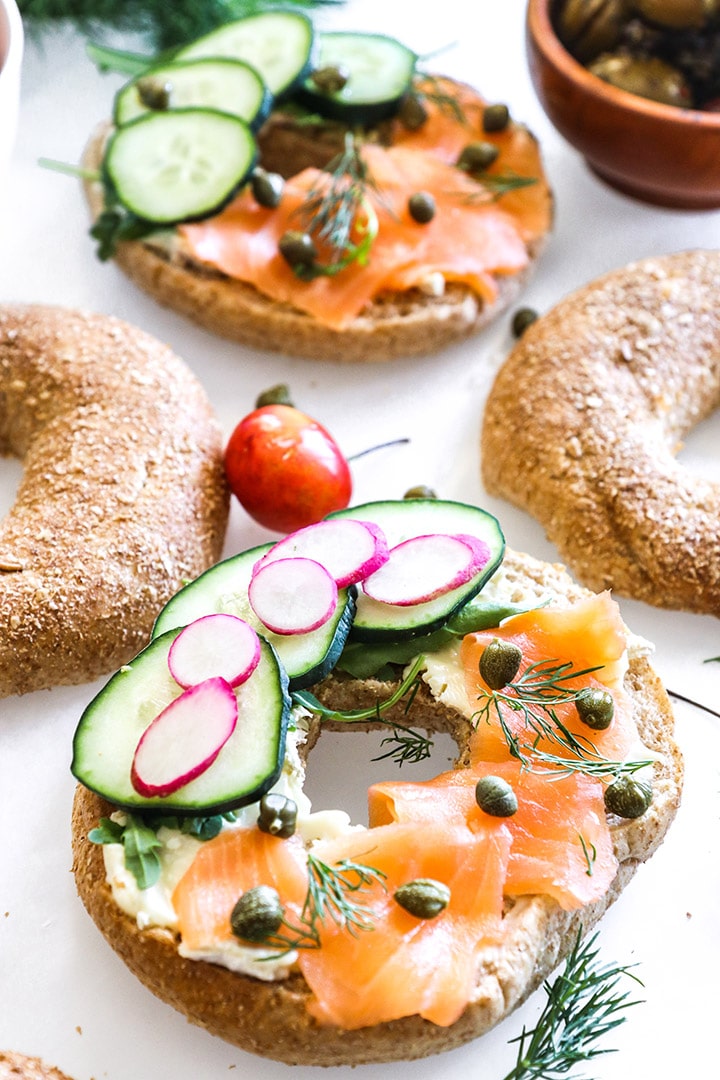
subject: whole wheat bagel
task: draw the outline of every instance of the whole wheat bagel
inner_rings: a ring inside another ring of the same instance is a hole
[[[54,1067],[46,1065],[41,1059],[10,1051],[0,1051],[0,1080],[69,1080],[66,1074]]]
[[[0,453],[16,455],[23,462],[23,475],[13,507],[0,524],[0,696],[88,680],[114,669],[132,656],[147,639],[159,607],[189,578],[211,565],[220,556],[229,504],[223,473],[221,435],[205,393],[189,369],[160,342],[117,319],[47,306],[0,306]]]
[[[675,457],[687,433],[720,404],[720,317],[717,300],[720,287],[720,252],[692,251],[639,261],[596,280],[563,300],[528,329],[500,369],[486,404],[482,437],[482,475],[488,493],[502,496],[536,516],[577,577],[594,590],[608,588],[658,606],[720,615],[720,483],[689,472]]]
[[[176,311],[218,335],[258,348],[329,361],[380,361],[434,351],[481,330],[517,299],[545,245],[546,235],[527,243],[528,263],[520,272],[491,274],[498,291],[494,302],[485,301],[466,284],[448,279],[442,295],[429,295],[417,288],[402,292],[385,291],[376,296],[344,330],[333,329],[288,303],[271,300],[252,285],[232,278],[195,258],[181,247],[171,250],[148,239],[120,242],[113,257],[118,266],[141,288],[161,304]],[[262,164],[288,177],[308,167],[323,168],[343,146],[345,128],[337,123],[301,124],[281,113],[274,113],[258,135]],[[109,125],[101,125],[89,140],[83,156],[83,168],[93,173],[100,172]],[[104,206],[103,184],[90,180],[83,185],[93,219],[97,219]],[[389,126],[370,133],[371,141],[384,142],[391,139]],[[547,190],[547,203],[550,208],[553,199]],[[468,127],[468,142],[474,136]]]
[[[280,982],[260,981],[213,964],[185,959],[178,954],[174,935],[168,930],[142,929],[115,904],[106,879],[102,850],[86,838],[110,806],[83,787],[77,787],[72,822],[75,879],[80,897],[99,929],[135,975],[152,991],[209,1032],[249,1051],[292,1064],[342,1065],[416,1058],[454,1048],[486,1032],[517,1006],[538,986],[575,943],[579,928],[586,932],[621,892],[641,862],[650,857],[661,842],[678,808],[682,778],[682,760],[673,739],[673,717],[667,696],[645,657],[634,655],[625,679],[639,733],[654,756],[653,801],[645,815],[632,821],[615,821],[611,828],[619,868],[608,893],[598,902],[569,913],[548,897],[527,896],[508,905],[501,944],[486,947],[480,954],[475,996],[455,1024],[441,1028],[416,1015],[355,1030],[319,1025],[306,1010],[312,993],[299,972]],[[508,552],[504,566],[505,579],[525,596],[553,592],[557,598],[577,598],[586,595],[561,568]],[[331,676],[315,690],[324,703],[342,709],[375,702],[389,693],[389,684]],[[431,697],[424,686],[413,703],[413,723],[430,730],[448,730],[462,747],[469,734],[468,721]],[[401,702],[395,717],[400,723],[406,718]]]

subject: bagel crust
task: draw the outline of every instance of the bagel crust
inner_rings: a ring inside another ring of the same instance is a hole
[[[41,1059],[10,1051],[0,1051],[0,1080],[69,1080],[66,1074],[51,1066],[46,1065]]]
[[[600,901],[573,912],[565,912],[551,898],[534,896],[520,898],[507,908],[501,944],[486,947],[480,954],[475,995],[459,1019],[449,1027],[439,1027],[416,1015],[356,1030],[319,1025],[306,1010],[312,993],[298,972],[279,982],[263,982],[209,963],[181,958],[171,931],[155,928],[143,930],[115,904],[106,879],[102,849],[87,840],[88,832],[113,808],[81,786],[77,788],[72,816],[73,867],[79,895],[98,928],[134,974],[154,993],[210,1032],[248,1051],[295,1065],[342,1065],[419,1058],[456,1047],[485,1033],[519,1005],[544,980],[575,943],[579,929],[585,934],[617,897],[637,869],[658,847],[677,810],[682,780],[682,759],[673,739],[673,718],[667,694],[645,658],[634,656],[624,683],[632,701],[639,732],[647,748],[655,753],[652,805],[642,818],[614,823],[612,830],[619,869],[607,894]],[[560,568],[509,552],[505,566],[509,580],[524,588],[528,584],[554,589],[572,599],[584,594]],[[315,690],[324,703],[340,709],[369,705],[391,693],[391,684],[331,676]],[[423,686],[413,703],[413,723],[431,730],[449,730],[461,746],[469,722],[433,699]],[[405,717],[402,702],[386,715],[401,722]]]
[[[690,251],[640,261],[608,274],[567,297],[528,329],[499,372],[486,404],[482,437],[482,475],[487,492],[504,497],[537,517],[575,575],[592,590],[610,589],[657,606],[720,615],[720,483],[693,474],[674,458],[685,436],[720,404],[720,252]]]
[[[498,290],[495,301],[489,304],[463,283],[448,281],[441,296],[428,295],[416,288],[403,293],[386,291],[376,297],[346,329],[338,330],[324,325],[308,314],[288,304],[270,299],[250,284],[234,279],[174,248],[138,240],[119,243],[113,259],[127,276],[162,305],[176,311],[215,334],[253,347],[325,361],[372,362],[434,352],[482,330],[513,304],[525,286],[544,247],[545,237],[528,245],[529,264],[518,273],[492,275]],[[280,117],[272,117],[258,135],[263,163],[287,176],[310,165],[322,169],[343,144],[336,125],[300,127]],[[99,173],[110,125],[103,124],[95,132],[84,149],[83,168]],[[104,207],[104,191],[100,183],[90,180],[83,185],[93,220],[97,219]]]
[[[159,608],[189,579],[220,558],[229,505],[223,471],[221,433],[204,391],[189,369],[160,342],[117,319],[45,306],[1,306],[0,311],[0,452],[20,457],[24,471],[13,507],[0,524],[0,697],[57,685],[80,683],[115,669],[132,657],[147,640]]]

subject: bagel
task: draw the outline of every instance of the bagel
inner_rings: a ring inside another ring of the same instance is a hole
[[[536,185],[528,188],[543,224],[526,229],[522,222],[524,191],[511,192],[498,200],[492,195],[487,210],[493,215],[497,204],[502,222],[521,221],[510,227],[524,251],[523,265],[509,266],[510,254],[501,250],[492,268],[482,272],[488,287],[483,294],[457,278],[464,271],[448,269],[441,290],[415,286],[401,291],[381,288],[349,323],[340,329],[293,305],[292,300],[273,298],[251,282],[230,276],[209,261],[200,259],[175,229],[170,240],[168,230],[145,239],[119,242],[113,257],[118,266],[154,299],[216,334],[253,347],[330,361],[378,361],[436,351],[483,329],[518,298],[544,247],[551,224],[552,202],[534,139],[524,127],[512,121],[507,133],[481,136],[505,146],[512,132],[523,141],[523,153],[533,158],[532,167],[524,160],[508,171],[527,174],[529,168],[537,169]],[[258,135],[261,163],[288,178],[306,168],[323,169],[343,146],[345,127],[336,123],[307,125],[280,112],[273,114]],[[111,128],[101,124],[87,144],[83,158],[83,168],[100,176],[106,142]],[[97,220],[106,205],[102,183],[90,180],[83,185],[93,220]],[[367,133],[367,141],[374,146],[393,144],[398,138],[398,125],[386,124]],[[473,127],[460,125],[465,142],[473,140]],[[267,265],[277,251],[278,234],[265,259]],[[320,307],[331,308],[332,292]],[[428,269],[428,283],[438,278]]]
[[[0,306],[0,453],[16,455],[23,462],[23,475],[13,507],[0,524],[0,696],[87,681],[126,662],[148,638],[158,607],[191,578],[220,557],[229,505],[222,464],[221,434],[203,389],[186,366],[158,341],[117,319],[45,306]]]
[[[686,435],[720,404],[720,317],[716,306],[720,277],[720,252],[697,250],[641,260],[606,275],[568,296],[528,328],[499,371],[486,403],[482,435],[482,475],[487,492],[505,498],[535,516],[579,580],[594,590],[608,589],[660,607],[720,615],[720,483],[692,473],[674,458]]]
[[[586,906],[569,912],[548,896],[526,895],[505,903],[500,940],[479,950],[476,983],[472,998],[455,1022],[441,1027],[415,1014],[354,1029],[318,1023],[307,1009],[314,997],[302,974],[295,969],[283,981],[263,981],[212,963],[184,958],[178,952],[178,941],[171,928],[143,927],[117,905],[107,881],[102,849],[88,840],[88,834],[113,807],[81,785],[76,790],[72,820],[73,866],[78,892],[95,924],[129,968],[151,991],[211,1033],[248,1051],[295,1065],[343,1065],[417,1058],[451,1049],[483,1034],[516,1008],[574,946],[579,931],[586,932],[618,896],[641,862],[650,857],[662,840],[679,804],[683,763],[673,737],[673,719],[669,701],[642,648],[634,648],[624,680],[638,732],[653,759],[653,800],[645,815],[633,820],[611,819],[611,835],[619,867],[606,893]],[[501,595],[531,606],[550,597],[552,607],[589,596],[561,568],[509,551],[499,573]],[[360,680],[333,673],[314,690],[325,705],[340,709],[375,703],[388,695],[393,686],[373,679]],[[449,704],[436,699],[423,683],[412,704],[412,724],[431,730],[448,730],[458,742],[461,760],[469,735],[468,721]],[[391,718],[408,723],[404,702],[400,702]],[[311,729],[305,751],[311,747],[319,731]]]
[[[67,1076],[56,1068],[46,1065],[41,1059],[10,1051],[0,1051],[0,1080],[70,1080]]]

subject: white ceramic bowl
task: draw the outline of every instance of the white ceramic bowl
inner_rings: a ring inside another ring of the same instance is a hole
[[[0,0],[0,181],[2,180],[10,157],[15,137],[19,104],[21,65],[24,39],[22,22],[15,0]]]

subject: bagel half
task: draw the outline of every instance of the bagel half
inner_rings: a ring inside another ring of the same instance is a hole
[[[720,404],[720,318],[717,301],[720,284],[720,251],[688,251],[640,261],[606,275],[571,294],[529,328],[501,367],[486,403],[482,435],[482,475],[487,492],[505,498],[536,516],[574,574],[595,591],[607,588],[657,606],[720,615],[720,483],[693,474],[674,457],[688,432]]]
[[[0,452],[20,457],[24,472],[13,507],[0,524],[0,696],[86,681],[117,668],[136,653],[149,636],[158,609],[184,583],[220,558],[230,503],[223,472],[221,432],[203,388],[183,363],[158,341],[117,319],[45,306],[1,306],[0,311]]]
[[[66,1074],[51,1066],[46,1065],[41,1059],[10,1051],[0,1051],[0,1080],[69,1080]]]
[[[252,285],[230,277],[193,257],[183,247],[138,240],[121,242],[113,257],[118,266],[154,299],[218,335],[258,348],[331,361],[379,361],[436,351],[483,329],[517,299],[544,248],[546,235],[527,241],[528,264],[517,273],[492,273],[498,294],[492,303],[484,300],[466,284],[448,280],[441,296],[427,294],[417,287],[404,292],[383,291],[344,330],[333,329],[292,305],[270,299]],[[287,177],[308,167],[323,168],[343,146],[344,130],[341,124],[301,125],[282,114],[273,114],[258,136],[262,164]],[[109,126],[104,124],[95,133],[84,150],[83,168],[99,173]],[[102,184],[90,181],[84,187],[93,220],[97,218],[105,206]],[[391,139],[389,125],[382,130],[369,132],[369,141],[386,142]]]
[[[452,1027],[438,1027],[416,1015],[352,1031],[318,1024],[306,1010],[311,993],[300,973],[278,982],[262,982],[208,963],[180,958],[173,934],[167,930],[141,929],[116,906],[106,881],[102,850],[87,840],[88,833],[111,808],[83,787],[77,788],[72,821],[75,878],[80,897],[99,929],[134,974],[154,993],[213,1034],[248,1051],[295,1065],[342,1065],[417,1058],[454,1048],[486,1032],[514,1009],[535,989],[574,945],[579,930],[586,932],[621,892],[641,862],[650,857],[661,842],[677,810],[682,782],[682,759],[673,738],[673,718],[668,698],[645,657],[633,654],[625,682],[640,735],[654,757],[653,802],[642,818],[614,823],[612,831],[619,869],[609,891],[601,900],[578,911],[568,912],[546,897],[521,897],[506,910],[502,943],[481,951],[474,998]],[[508,552],[503,572],[516,594],[576,599],[585,594],[561,568]],[[389,684],[330,676],[316,691],[325,703],[341,709],[371,703],[389,694]],[[413,724],[452,732],[462,748],[463,730],[466,738],[468,722],[422,690],[413,704]],[[405,715],[400,704],[397,718],[401,723]]]

